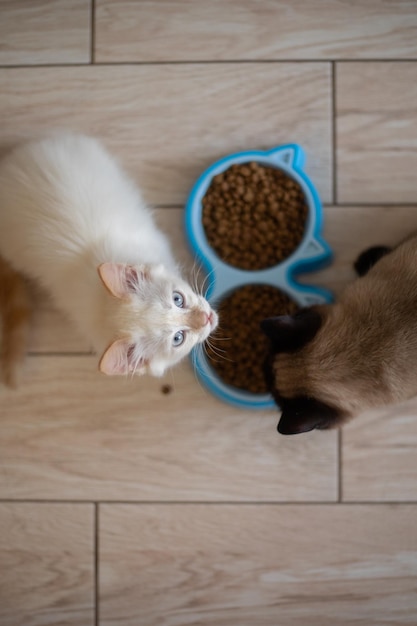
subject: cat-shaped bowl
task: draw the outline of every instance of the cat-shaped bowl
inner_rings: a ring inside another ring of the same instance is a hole
[[[330,302],[332,297],[331,293],[321,288],[303,285],[296,282],[295,277],[299,273],[315,270],[329,262],[332,256],[331,249],[321,236],[323,217],[320,199],[310,180],[302,169],[305,159],[303,150],[297,144],[288,144],[266,151],[247,151],[226,156],[212,165],[199,177],[190,194],[185,211],[185,223],[186,233],[194,254],[207,273],[209,284],[206,296],[214,307],[237,288],[248,285],[268,285],[276,288],[283,292],[300,307]],[[308,210],[303,236],[297,248],[286,258],[275,266],[260,270],[243,270],[226,263],[214,250],[209,243],[203,225],[203,199],[214,177],[236,164],[244,164],[254,162],[264,166],[277,168],[298,184],[302,190]],[[226,384],[214,369],[200,346],[192,352],[192,360],[197,377],[210,391],[223,400],[243,408],[272,408],[275,404],[270,394],[257,394]]]

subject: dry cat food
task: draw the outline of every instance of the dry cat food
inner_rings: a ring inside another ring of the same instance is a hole
[[[254,161],[242,164],[236,164],[214,177],[202,201],[203,206],[202,221],[209,244],[226,263],[245,270],[258,270],[276,265],[291,255],[299,245],[303,237],[308,213],[308,208],[304,194],[300,185],[280,169],[261,165]]]
[[[210,364],[219,376],[226,384],[255,393],[263,393],[267,392],[263,374],[263,364],[268,352],[268,339],[260,329],[260,323],[263,319],[274,316],[295,313],[298,308],[297,304],[284,293],[274,287],[266,285],[246,285],[237,289],[222,300],[218,308],[220,323],[219,327],[211,338],[207,346],[207,352]]]

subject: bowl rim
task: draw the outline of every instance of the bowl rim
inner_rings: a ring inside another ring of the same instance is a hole
[[[219,265],[228,268],[237,275],[243,272],[247,278],[247,283],[262,284],[262,274],[282,267],[284,284],[274,286],[284,291],[301,306],[305,306],[302,301],[303,297],[312,296],[318,304],[332,302],[332,294],[323,288],[297,283],[294,277],[301,272],[314,271],[329,263],[333,255],[331,248],[321,236],[323,221],[323,209],[318,193],[303,169],[305,158],[304,150],[296,142],[276,146],[268,150],[247,150],[227,155],[214,162],[200,174],[193,186],[185,205],[185,227],[188,240],[194,254],[208,275],[214,276],[205,296],[209,299],[213,292],[216,278],[216,269],[212,264],[213,258],[219,261]],[[214,176],[236,163],[244,163],[249,161],[255,161],[277,167],[299,182],[304,192],[309,211],[308,216],[309,226],[298,247],[284,260],[272,267],[252,271],[233,267],[223,261],[211,247],[207,240],[203,241],[203,248],[196,234],[193,222],[197,209],[200,217],[202,210],[201,200],[204,196]],[[263,409],[277,407],[270,393],[257,394],[234,387],[225,383],[210,365],[200,346],[192,350],[191,358],[194,369],[199,379],[214,395],[227,402],[240,408]],[[302,249],[312,242],[316,243],[319,250],[309,258],[302,258]],[[230,287],[224,289],[215,299],[223,297],[231,291]],[[289,294],[284,287],[289,286]],[[273,285],[268,280],[265,284]],[[206,248],[210,252],[206,256]],[[236,284],[235,289],[242,285]],[[299,299],[294,295],[299,293]]]
[[[278,268],[285,268],[286,274],[286,279],[292,288],[296,290],[303,287],[294,279],[297,274],[316,270],[329,262],[333,255],[331,248],[322,237],[323,215],[322,204],[315,188],[309,178],[302,169],[305,162],[305,152],[297,143],[279,145],[266,151],[258,150],[251,150],[234,153],[223,157],[213,163],[202,172],[194,184],[188,197],[185,207],[185,226],[189,242],[195,255],[201,263],[208,274],[215,274],[214,260],[219,265],[236,272],[243,272],[248,275],[255,274]],[[202,226],[198,235],[193,225],[197,215],[200,220],[202,209],[201,200],[204,196],[214,176],[222,172],[232,165],[238,163],[244,163],[250,161],[257,161],[280,169],[299,183],[303,189],[308,207],[307,228],[299,245],[287,258],[273,266],[256,270],[246,270],[226,263],[209,244]],[[319,249],[307,259],[303,254],[305,247],[313,241]],[[214,285],[212,284],[207,293],[209,298]]]

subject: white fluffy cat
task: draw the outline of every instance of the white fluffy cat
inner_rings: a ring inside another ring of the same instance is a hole
[[[166,238],[157,228],[136,187],[97,140],[82,135],[60,134],[16,147],[0,164],[0,253],[15,271],[39,281],[51,294],[58,307],[72,319],[100,354],[100,371],[109,375],[149,373],[158,376],[190,352],[194,345],[205,340],[217,324],[217,315],[203,297],[194,293],[190,286],[181,278]]]

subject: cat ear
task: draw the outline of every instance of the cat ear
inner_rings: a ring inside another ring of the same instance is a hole
[[[312,398],[307,398],[301,397],[294,399],[284,401],[284,408],[277,429],[280,434],[288,435],[299,434],[316,429],[326,429],[338,426],[344,420],[344,415],[338,410]]]
[[[145,271],[141,272],[132,265],[120,263],[107,262],[102,264],[98,267],[98,273],[105,286],[112,295],[118,298],[122,299],[126,298],[129,294],[136,292],[140,281],[145,277]]]
[[[300,348],[313,338],[319,329],[322,323],[322,318],[319,312],[313,308],[302,309],[293,316],[287,315],[266,319],[261,322],[261,329],[269,338],[275,351],[288,352],[296,350]]]
[[[99,364],[99,368],[102,373],[112,376],[117,375],[125,375],[131,373],[142,374],[146,373],[146,369],[147,363],[145,359],[137,359],[135,352],[135,346],[126,339],[121,339],[113,342],[107,349],[102,356]]]

